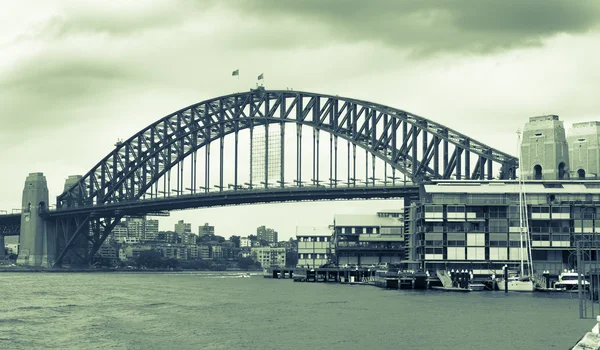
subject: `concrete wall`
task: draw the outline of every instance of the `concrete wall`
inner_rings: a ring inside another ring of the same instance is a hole
[[[541,179],[548,180],[568,178],[569,170],[569,151],[563,122],[555,115],[531,117],[529,121],[525,126],[523,132],[521,146],[521,162],[520,167],[521,175],[526,179],[535,179],[535,167],[541,167]]]
[[[580,178],[582,174],[586,178],[597,178],[600,168],[600,122],[584,122],[573,124],[573,128],[569,132],[568,138],[571,178]]]

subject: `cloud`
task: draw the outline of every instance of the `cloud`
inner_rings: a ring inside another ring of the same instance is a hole
[[[495,1],[470,0],[457,2],[443,1],[380,0],[366,1],[331,1],[309,0],[305,1],[283,0],[249,1],[239,0],[237,9],[254,18],[260,18],[266,23],[287,19],[299,27],[325,26],[327,32],[314,32],[315,36],[325,36],[334,41],[373,41],[421,55],[430,55],[436,53],[490,53],[517,47],[541,46],[544,39],[560,33],[581,33],[596,27],[600,19],[600,4],[587,1],[570,2],[556,1],[521,1],[517,0]]]

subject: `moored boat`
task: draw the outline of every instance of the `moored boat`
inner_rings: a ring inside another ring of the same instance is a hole
[[[579,281],[578,280],[579,278],[578,273],[572,270],[564,270],[558,277],[558,281],[554,284],[554,288],[559,289],[563,289],[566,291],[574,291],[578,290]],[[581,276],[581,284],[583,289],[589,288],[590,282],[585,280],[584,276]]]

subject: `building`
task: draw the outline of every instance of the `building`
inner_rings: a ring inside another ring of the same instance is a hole
[[[311,268],[318,267],[329,262],[332,258],[331,251],[331,246],[333,234],[332,228],[324,227],[320,228],[314,227],[296,227],[296,236],[298,247],[298,261],[297,265],[300,267],[306,267]]]
[[[521,155],[520,168],[522,179],[535,179],[539,180],[546,179],[569,179],[569,149],[563,122],[555,115],[541,116],[531,117],[524,127],[521,145]]]
[[[203,259],[205,260],[210,259],[210,246],[206,245],[198,245],[198,257],[199,259]]]
[[[128,237],[132,238],[132,237],[136,238],[140,240],[144,237],[144,233],[145,219],[143,218],[134,218],[128,217],[125,222],[125,223],[127,227]]]
[[[121,222],[116,225],[112,228],[111,235],[112,239],[118,242],[123,241],[121,240],[126,239],[129,237],[128,232],[127,224],[123,222]]]
[[[420,202],[412,204],[407,224],[411,225],[413,237],[410,257],[419,263],[420,267],[427,270],[444,269],[469,269],[479,273],[499,273],[504,265],[517,269],[522,256],[526,257],[527,237],[521,240],[519,213],[519,185],[517,181],[444,181],[424,185]],[[600,220],[596,220],[600,211],[600,181],[572,181],[547,180],[524,182],[523,191],[526,195],[527,215],[531,243],[534,272],[541,273],[544,269],[554,273],[573,268],[576,264],[575,245],[578,240],[591,238],[600,231]]]
[[[186,223],[182,220],[179,220],[174,226],[174,232],[181,236],[184,233],[191,233],[191,225],[190,223]]]
[[[572,128],[569,132],[568,138],[569,156],[569,161],[570,177],[573,179],[597,179],[600,171],[600,122],[592,121],[593,122],[574,123]]]
[[[334,232],[334,246],[336,263],[341,266],[348,264],[363,265],[375,265],[381,263],[398,263],[406,258],[403,215],[403,211],[386,212],[370,215],[359,215],[341,214],[335,215],[333,228]]]
[[[144,219],[144,231],[143,235],[142,240],[147,241],[155,241],[158,239],[159,225],[159,221],[157,220],[148,219]]]
[[[199,226],[198,229],[198,236],[200,237],[208,235],[213,236],[215,235],[215,227],[210,225],[208,224],[210,223],[206,223],[202,226]]]
[[[210,257],[213,259],[223,259],[223,253],[220,245],[211,245],[210,248]]]
[[[257,228],[256,234],[258,241],[263,240],[272,243],[278,242],[278,232],[270,228],[266,228],[264,225]]]
[[[263,268],[276,267],[286,267],[286,248],[257,247],[255,248],[251,248],[251,255],[254,261],[259,262]]]
[[[252,241],[247,237],[241,237],[240,240],[240,248],[248,248],[252,247]]]
[[[103,258],[107,259],[110,263],[111,266],[116,266],[119,262],[117,253],[117,249],[113,246],[104,242],[99,248],[97,254]]]

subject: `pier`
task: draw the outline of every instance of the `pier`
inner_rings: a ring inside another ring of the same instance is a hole
[[[329,267],[327,268],[271,268],[264,271],[264,278],[281,279],[291,279],[295,282],[330,283],[371,285],[386,289],[410,290],[415,289],[419,290],[432,289],[447,291],[471,291],[471,285],[477,284],[487,290],[497,290],[496,282],[488,278],[466,277],[468,274],[451,273],[443,270],[437,271],[435,275],[419,271],[395,271],[391,272],[366,268],[341,268]]]

